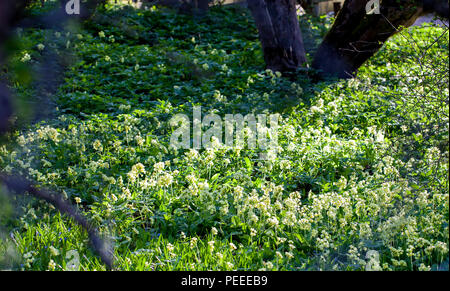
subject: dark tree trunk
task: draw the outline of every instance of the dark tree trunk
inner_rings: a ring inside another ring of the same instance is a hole
[[[351,78],[355,76],[359,67],[379,50],[387,39],[396,33],[401,26],[407,27],[413,24],[420,15],[427,11],[436,11],[440,14],[448,17],[448,1],[436,0],[415,1],[413,0],[387,0],[381,1],[380,10],[381,14],[366,14],[366,8],[367,0],[346,0],[332,27],[324,39],[315,56],[312,67],[319,70],[321,75],[326,76],[332,76],[342,78]]]
[[[296,12],[296,0],[248,0],[248,6],[251,11],[257,26],[267,68],[273,71],[285,72],[294,71],[307,62],[306,59],[302,37]]]

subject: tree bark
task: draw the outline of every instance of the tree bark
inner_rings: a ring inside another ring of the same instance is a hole
[[[296,1],[292,0],[248,0],[248,6],[253,16],[259,32],[259,36],[261,43],[267,68],[273,71],[285,72],[294,71],[306,63],[306,56],[304,48],[302,36],[296,12]]]
[[[407,27],[413,24],[420,15],[426,12],[440,10],[440,14],[445,16],[445,10],[448,18],[448,1],[436,0],[415,1],[413,0],[384,0],[380,1],[380,14],[367,14],[366,9],[367,0],[346,0],[332,27],[324,39],[315,56],[312,67],[318,70],[322,76],[327,76],[343,78],[351,78],[355,76],[359,67],[382,47],[385,41],[400,30],[400,27]],[[446,10],[442,8],[445,4],[446,1]]]

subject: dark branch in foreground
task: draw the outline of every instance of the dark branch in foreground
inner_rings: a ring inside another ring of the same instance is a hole
[[[52,193],[46,190],[40,190],[29,181],[19,176],[7,175],[0,173],[0,183],[4,184],[12,192],[18,195],[23,195],[27,193],[36,198],[43,200],[52,205],[63,214],[65,214],[75,221],[86,230],[88,234],[93,247],[107,267],[111,269],[113,265],[112,253],[108,246],[100,237],[97,231],[78,210],[56,193]]]

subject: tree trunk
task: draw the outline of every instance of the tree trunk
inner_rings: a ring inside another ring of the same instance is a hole
[[[248,6],[251,11],[257,26],[267,68],[273,71],[285,72],[294,71],[302,65],[306,63],[306,57],[302,37],[296,12],[296,0],[248,0]]]
[[[427,0],[423,1],[405,0],[384,0],[380,1],[380,14],[372,14],[368,15],[366,11],[367,0],[346,0],[332,27],[324,39],[315,56],[312,67],[318,70],[322,76],[332,76],[342,78],[351,78],[355,76],[359,67],[379,50],[387,39],[399,31],[401,26],[407,27],[413,24],[418,17],[428,9],[437,11],[437,7],[442,8],[445,3],[441,0]],[[445,10],[448,18],[448,1],[445,1],[447,6],[447,10],[442,9],[441,14],[445,16]],[[423,6],[424,2],[428,3],[426,7]]]

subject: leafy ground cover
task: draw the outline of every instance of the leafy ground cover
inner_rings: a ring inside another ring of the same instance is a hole
[[[53,117],[16,132],[10,137],[10,144],[0,146],[0,166],[3,171],[19,171],[44,187],[56,189],[81,209],[110,239],[115,251],[116,268],[123,270],[448,270],[449,221],[448,170],[448,32],[443,27],[428,25],[413,28],[392,38],[379,53],[362,68],[357,79],[314,82],[305,73],[290,79],[265,69],[256,29],[247,10],[231,7],[213,8],[206,17],[194,17],[163,9],[136,10],[110,6],[85,27],[60,31],[29,29],[18,32],[22,49],[11,62],[33,66],[42,61],[45,50],[55,50],[67,64],[64,80],[53,97],[57,107]],[[45,204],[31,199],[18,199],[12,202],[2,201],[2,228],[7,235],[0,242],[3,265],[24,270],[70,270],[74,260],[79,261],[79,270],[101,270],[105,268],[88,246],[88,236],[76,225]],[[280,114],[277,151],[268,153],[268,160],[260,160],[260,150],[228,148],[219,144],[207,150],[177,150],[170,146],[171,127],[168,120],[177,113],[192,115],[194,105],[202,106],[202,113]],[[303,15],[301,22],[309,55],[313,53],[332,20]],[[20,97],[33,96],[34,88],[16,66],[7,73]],[[12,205],[20,205],[20,211],[12,211]],[[417,46],[410,45],[411,36]]]

